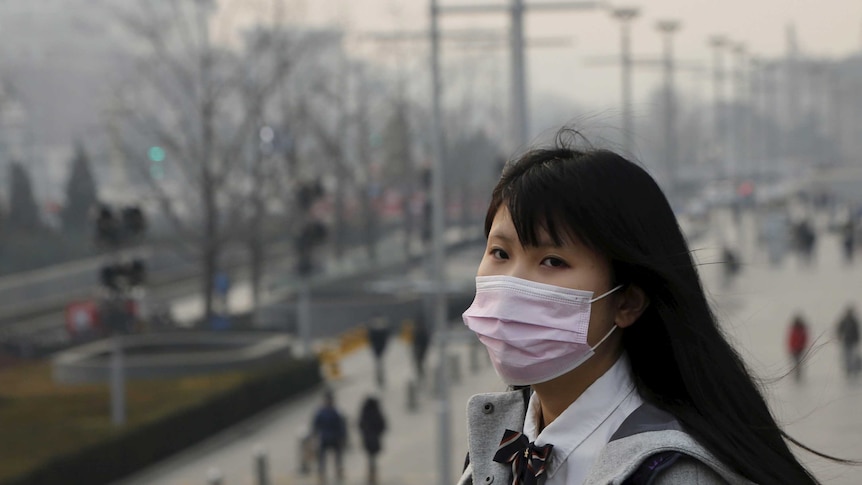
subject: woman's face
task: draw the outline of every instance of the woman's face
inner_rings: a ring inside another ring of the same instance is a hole
[[[592,291],[596,297],[612,289],[611,265],[608,259],[592,250],[578,240],[567,240],[560,246],[555,245],[547,234],[539,233],[540,244],[535,247],[525,247],[521,245],[508,208],[503,203],[498,210],[492,223],[485,252],[477,272],[477,276],[505,275],[541,283],[573,289]],[[613,302],[615,293],[592,304],[588,336],[588,344],[594,345],[604,337],[614,323],[615,314]]]

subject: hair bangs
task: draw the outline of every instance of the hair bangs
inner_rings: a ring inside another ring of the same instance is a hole
[[[572,188],[567,186],[559,175],[565,164],[573,161],[558,158],[546,161],[518,174],[509,174],[507,183],[501,184],[500,190],[494,194],[486,219],[485,230],[487,236],[494,218],[500,207],[505,204],[510,213],[520,243],[524,246],[537,246],[547,244],[561,246],[570,241],[580,241],[591,246],[590,242],[582,235],[583,222],[576,216],[581,212],[571,207],[573,197]]]

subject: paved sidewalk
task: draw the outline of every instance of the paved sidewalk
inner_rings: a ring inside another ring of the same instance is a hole
[[[357,421],[361,402],[370,393],[378,393],[390,429],[384,436],[384,449],[379,458],[380,481],[381,485],[396,484],[435,484],[438,475],[437,456],[438,401],[434,397],[431,385],[423,386],[418,393],[421,399],[417,412],[407,410],[407,383],[415,378],[407,346],[401,339],[392,339],[384,357],[387,366],[385,390],[379,392],[374,381],[373,360],[369,348],[363,348],[346,357],[341,364],[342,377],[329,383],[335,389],[336,405],[347,415],[350,434],[350,448],[345,456],[346,478],[345,485],[364,483],[366,461],[361,446]],[[297,472],[300,468],[298,442],[306,431],[314,411],[321,401],[322,391],[318,390],[287,403],[278,409],[244,423],[116,485],[180,485],[207,484],[207,470],[216,466],[224,475],[223,485],[257,485],[253,472],[254,447],[264,446],[270,458],[270,471],[273,485],[317,483],[315,475],[304,476]],[[503,390],[492,369],[483,348],[478,348],[477,361],[480,365],[476,373],[470,371],[471,336],[456,326],[449,345],[452,354],[459,362],[461,380],[452,382],[449,405],[452,428],[452,483],[458,476],[466,451],[465,406],[469,396],[482,390]],[[429,352],[429,372],[437,365],[433,347]]]

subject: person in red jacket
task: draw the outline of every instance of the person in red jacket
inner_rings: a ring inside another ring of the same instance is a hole
[[[788,334],[788,350],[793,360],[794,366],[794,374],[797,382],[802,381],[802,358],[808,346],[808,334],[807,325],[801,315],[797,314],[794,318],[790,326]]]

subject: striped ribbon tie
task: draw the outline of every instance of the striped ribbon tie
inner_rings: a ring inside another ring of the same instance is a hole
[[[513,478],[512,485],[537,485],[545,472],[547,461],[554,446],[550,444],[538,446],[528,440],[526,436],[519,432],[506,429],[493,461],[504,464],[511,464]]]

